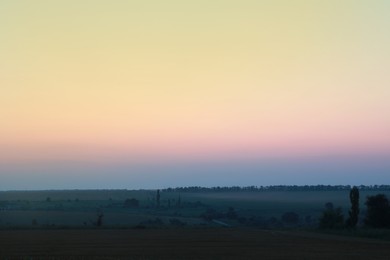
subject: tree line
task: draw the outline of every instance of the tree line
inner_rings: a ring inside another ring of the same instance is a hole
[[[340,207],[335,208],[332,203],[329,202],[325,204],[325,209],[320,219],[319,224],[320,228],[328,229],[332,229],[349,228],[354,229],[357,227],[360,213],[359,202],[360,198],[359,191],[358,187],[353,187],[350,191],[349,195],[351,206],[346,221],[344,221],[344,216]],[[363,222],[364,226],[368,227],[377,228],[390,228],[390,204],[388,199],[385,194],[376,194],[378,195],[367,196],[365,203],[366,207],[366,213]]]
[[[260,191],[348,191],[354,188],[350,185],[272,185],[270,186],[243,186],[245,187],[238,186],[220,187],[222,186],[210,187],[192,186],[186,187],[182,187],[170,188],[162,189],[163,192],[221,192],[244,191],[251,191],[255,192]],[[390,185],[360,185],[355,187],[362,191],[390,191]]]

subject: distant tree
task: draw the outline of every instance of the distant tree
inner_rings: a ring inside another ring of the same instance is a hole
[[[265,227],[268,228],[279,228],[283,226],[282,222],[275,217],[274,216],[270,218],[265,221]]]
[[[98,212],[100,213],[97,213],[97,219],[95,223],[94,222],[95,226],[100,227],[103,225],[103,220],[104,214],[102,212]]]
[[[217,219],[225,217],[225,214],[222,213],[217,211],[213,208],[207,208],[205,212],[200,215],[200,217],[204,220],[208,221],[212,221],[213,219]]]
[[[51,202],[51,198],[49,197],[47,197],[46,200],[46,202]]]
[[[299,215],[297,213],[293,212],[287,212],[283,214],[281,218],[284,223],[289,224],[298,224],[299,222]]]
[[[32,220],[32,225],[35,226],[39,225],[38,224],[38,221],[35,219]]]
[[[180,194],[176,202],[176,207],[179,208],[181,207],[181,199]]]
[[[229,207],[228,212],[226,214],[226,218],[231,219],[237,219],[238,216],[234,208],[233,207]]]
[[[325,206],[325,210],[324,210],[322,215],[319,220],[319,227],[325,229],[329,229],[342,228],[344,225],[344,215],[343,217],[342,211],[340,207],[336,208],[334,208],[332,203],[326,203]]]
[[[237,219],[240,224],[246,224],[247,222],[247,218],[243,217],[238,217]]]
[[[332,202],[327,202],[325,205],[325,209],[328,210],[333,210],[334,208],[334,206]]]
[[[377,194],[379,195],[372,196],[368,196],[366,201],[365,204],[367,207],[367,212],[366,217],[364,221],[364,223],[368,226],[376,228],[389,228],[390,226],[390,210],[389,201],[385,195],[383,194]]]
[[[312,221],[312,216],[311,215],[307,215],[306,217],[305,215],[305,223],[308,225],[312,224],[313,220]]]
[[[322,191],[331,191],[350,190],[352,186],[348,185],[306,185],[302,186],[292,185],[276,185],[272,186],[253,186],[241,187],[237,186],[227,187],[212,187],[208,188],[202,187],[183,187],[169,188],[162,190],[168,192],[200,192],[213,191],[215,192],[232,191],[238,192],[243,191]],[[381,191],[385,190],[390,191],[390,185],[374,185],[370,186],[360,185],[358,190],[371,190],[369,191],[381,190]]]
[[[351,204],[351,208],[349,211],[349,216],[346,222],[347,227],[354,228],[355,228],[358,222],[358,218],[360,210],[359,209],[359,190],[355,185],[351,190],[349,195]]]
[[[160,207],[160,191],[158,188],[156,195],[156,203],[157,207]]]
[[[126,199],[124,203],[123,207],[128,208],[138,208],[139,206],[139,200],[138,200],[134,198],[130,199]]]

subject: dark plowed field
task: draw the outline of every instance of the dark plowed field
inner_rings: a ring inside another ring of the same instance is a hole
[[[343,237],[301,232],[256,230],[244,229],[157,229],[155,230],[4,230],[0,231],[0,259],[19,259],[139,259],[390,259],[390,243],[376,240]]]

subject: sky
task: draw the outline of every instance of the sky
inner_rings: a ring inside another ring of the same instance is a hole
[[[0,190],[13,189],[154,188],[198,185],[202,186],[304,184],[390,184],[390,2],[385,0],[331,0],[327,1],[279,0],[202,0],[192,1],[170,0],[116,1],[100,0],[0,0]]]

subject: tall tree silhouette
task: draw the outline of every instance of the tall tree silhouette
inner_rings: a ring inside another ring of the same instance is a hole
[[[156,201],[157,207],[160,207],[160,191],[158,188],[156,196]]]
[[[349,211],[349,218],[348,218],[346,223],[347,227],[354,228],[356,227],[358,221],[359,211],[360,213],[359,206],[359,191],[357,187],[355,185],[351,190],[349,195],[351,204],[351,208]]]

